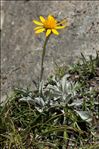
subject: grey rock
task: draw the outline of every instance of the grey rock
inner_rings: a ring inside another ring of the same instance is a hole
[[[1,94],[3,96],[13,89],[13,87],[21,87],[25,88],[25,87],[29,86],[34,90],[34,86],[32,82],[33,78],[35,81],[39,75],[40,71],[40,65],[41,59],[42,47],[45,37],[43,33],[37,36],[34,33],[33,28],[36,26],[32,22],[33,19],[38,19],[41,14],[46,17],[49,13],[55,16],[60,20],[66,17],[71,25],[67,29],[61,30],[59,36],[54,36],[54,35],[50,38],[48,43],[47,48],[44,66],[45,70],[44,71],[44,79],[46,79],[49,74],[53,73],[56,62],[59,65],[67,64],[66,65],[70,64],[74,61],[79,57],[81,52],[82,52],[87,56],[91,54],[96,55],[95,50],[99,50],[99,1],[31,1],[33,0],[27,1],[2,1],[2,6],[1,21],[2,19],[1,28],[1,36],[2,40],[1,45]]]

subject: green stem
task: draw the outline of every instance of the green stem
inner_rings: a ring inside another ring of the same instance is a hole
[[[44,61],[44,60],[46,49],[47,42],[49,38],[49,37],[50,36],[46,37],[43,47],[42,57],[41,62],[41,67],[40,80],[41,83],[43,75],[44,69],[44,65],[43,67]]]

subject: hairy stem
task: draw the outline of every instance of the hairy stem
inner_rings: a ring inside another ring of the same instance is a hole
[[[46,37],[43,47],[42,56],[41,62],[41,66],[40,79],[40,83],[42,81],[44,69],[43,63],[44,65],[44,60],[46,49],[47,42],[49,38],[49,37],[50,36]]]

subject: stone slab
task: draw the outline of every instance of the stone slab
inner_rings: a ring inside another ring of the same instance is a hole
[[[95,51],[99,49],[99,1],[34,1],[32,0],[28,1],[24,0],[18,1],[12,0],[14,1],[6,1],[2,0],[1,3],[2,7],[1,8],[1,27],[0,25],[1,31],[1,69],[1,95],[4,96],[11,91],[13,87],[24,87],[31,86],[34,90],[34,86],[32,82],[33,78],[35,81],[39,75],[42,49],[42,47],[45,37],[43,33],[38,36],[34,34],[33,28],[35,27],[32,22],[33,18],[38,20],[40,15],[45,16],[45,17],[49,14],[53,15],[60,20],[66,17],[71,25],[67,29],[61,30],[59,36],[51,36],[47,46],[47,50],[46,54],[44,68],[45,66],[45,73],[44,78],[46,79],[49,74],[53,73],[56,62],[59,65],[67,64],[66,65],[70,64],[74,61],[79,57],[82,51],[86,56],[91,54],[96,55]]]

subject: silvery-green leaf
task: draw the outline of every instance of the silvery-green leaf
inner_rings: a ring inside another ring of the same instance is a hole
[[[88,121],[88,122],[92,120],[90,113],[86,111],[79,111],[75,110],[77,114],[81,117],[82,120]]]
[[[65,104],[69,104],[68,103],[71,99],[71,95],[69,93],[66,97],[65,102]]]
[[[54,96],[61,96],[61,92],[58,87],[54,85],[55,86],[49,85],[48,88],[53,95]]]
[[[43,113],[43,109],[42,109],[38,107],[34,107],[38,110],[37,111],[41,113],[42,111]]]
[[[61,97],[54,97],[54,99],[53,97],[54,101],[56,101]]]
[[[63,101],[65,101],[67,97],[66,93],[65,95],[64,93],[62,96]]]
[[[19,101],[27,102],[31,104],[34,104],[34,101],[31,97],[27,96],[29,97],[24,97],[19,99]]]
[[[62,85],[62,91],[65,92],[66,90],[66,76],[64,76],[61,81]]]
[[[95,105],[99,105],[99,102],[95,101],[94,103]]]
[[[49,85],[48,88],[54,90],[54,91],[58,91],[59,93],[59,89],[56,85],[52,86],[54,85]]]
[[[81,100],[77,100],[72,103],[68,105],[70,106],[78,106],[82,105],[83,101]]]
[[[35,104],[37,104],[39,106],[43,107],[45,104],[43,98],[40,97],[36,97],[35,100]]]

